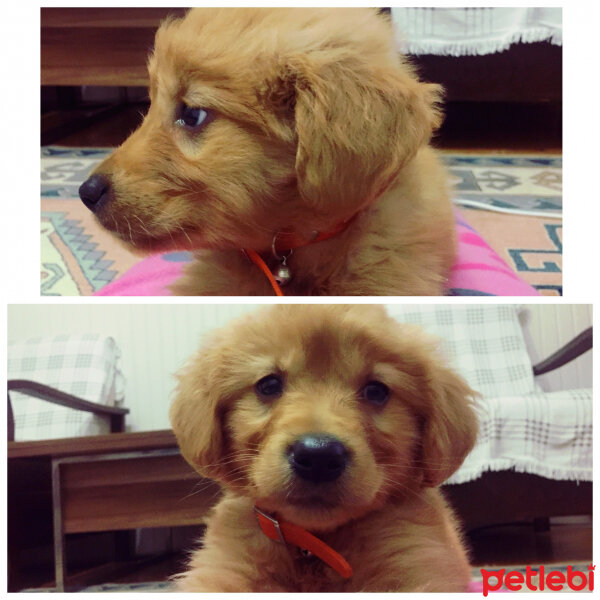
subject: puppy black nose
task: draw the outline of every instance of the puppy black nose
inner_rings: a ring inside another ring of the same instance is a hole
[[[104,203],[108,200],[111,189],[110,179],[106,176],[101,174],[93,174],[80,186],[79,191],[80,198],[87,208],[94,212]]]
[[[343,444],[335,438],[327,435],[312,434],[304,436],[293,443],[290,447],[288,453],[288,460],[295,474],[304,479],[316,483],[332,481],[340,477],[348,463],[349,455]]]

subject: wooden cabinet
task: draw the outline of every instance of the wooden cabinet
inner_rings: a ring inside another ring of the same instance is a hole
[[[180,8],[41,8],[41,85],[147,86],[148,82],[146,66],[147,57],[153,46],[155,32],[162,20],[169,14],[179,16],[184,14],[186,9]]]
[[[173,433],[169,430],[155,432],[119,433],[81,438],[32,442],[8,442],[9,486],[9,521],[15,525],[9,532],[9,555],[14,569],[19,559],[14,555],[26,540],[19,538],[27,535],[26,530],[17,524],[35,520],[41,498],[45,501],[44,526],[48,527],[51,515],[53,535],[56,587],[61,592],[66,586],[65,534],[126,530],[149,527],[164,527],[201,524],[210,508],[219,498],[220,490],[218,485],[199,476],[181,457]]]

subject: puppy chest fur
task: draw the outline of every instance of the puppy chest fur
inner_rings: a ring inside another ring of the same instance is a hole
[[[193,591],[465,591],[468,580],[468,565],[452,515],[436,488],[457,469],[476,438],[476,421],[471,403],[474,392],[438,358],[433,345],[417,328],[398,324],[379,306],[277,305],[240,319],[224,329],[192,359],[181,374],[178,393],[171,410],[172,424],[184,456],[199,472],[220,482],[227,492],[210,519],[203,548],[194,555],[188,572],[179,579],[182,589]],[[315,557],[308,559],[263,535],[252,508],[256,508],[311,532],[344,556],[355,572],[346,580]],[[436,565],[434,578],[429,567]]]
[[[342,549],[344,557],[354,569],[351,579],[344,579],[316,557],[302,557],[298,549],[272,542],[257,529],[250,502],[245,498],[227,496],[215,510],[203,540],[203,548],[192,556],[188,571],[177,580],[181,591],[228,592],[437,592],[464,591],[470,576],[470,567],[450,512],[437,492],[411,506],[396,506],[390,505],[329,534],[321,534],[320,538],[334,548]],[[248,517],[241,521],[239,514]]]

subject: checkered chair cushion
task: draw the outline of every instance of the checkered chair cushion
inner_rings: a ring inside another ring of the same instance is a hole
[[[462,483],[479,477],[483,472],[512,469],[554,479],[592,481],[592,389],[543,392],[534,379],[532,366],[519,320],[520,307],[515,305],[408,305],[389,305],[388,310],[397,320],[418,324],[441,340],[440,348],[451,364],[482,397],[477,402],[480,431],[476,446],[448,483]]]
[[[509,396],[483,399],[478,405],[480,431],[476,446],[467,457],[459,470],[446,483],[460,483],[477,478],[485,471],[513,470],[558,480],[593,481],[592,458],[593,449],[592,418],[592,389],[579,389],[550,392],[538,392],[525,396]]]
[[[471,387],[486,397],[528,394],[535,392],[538,388],[534,380],[531,361],[518,317],[520,307],[513,305],[387,305],[388,312],[398,320],[417,324],[441,340],[440,349],[455,369],[464,377]]]
[[[119,405],[123,402],[125,380],[118,366],[120,351],[114,339],[96,334],[62,335],[49,338],[35,338],[24,341],[10,342],[8,346],[8,379],[27,379],[50,386],[88,401],[109,406]],[[15,425],[15,441],[50,439],[110,433],[110,424],[106,418],[86,412],[63,407],[16,392],[10,393]]]

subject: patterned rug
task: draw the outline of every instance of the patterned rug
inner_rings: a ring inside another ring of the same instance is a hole
[[[455,203],[460,206],[465,218],[506,262],[525,280],[532,285],[543,295],[562,296],[562,158],[554,156],[509,155],[467,155],[445,154],[444,159],[452,175],[455,192]]]
[[[522,155],[452,154],[445,153],[443,157],[450,170],[456,192],[455,199],[465,218],[515,271],[544,295],[562,295],[562,222],[560,218],[562,210],[562,161],[560,157]],[[77,190],[90,172],[112,150],[108,149],[74,149],[58,147],[43,147],[41,153],[41,294],[56,296],[91,295],[121,275],[142,258],[132,253],[96,224],[91,214],[79,200]]]

